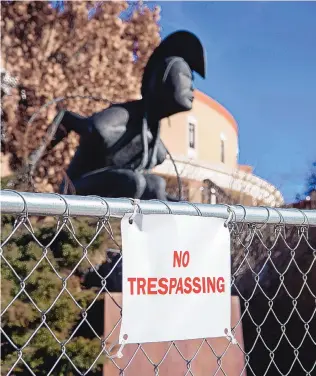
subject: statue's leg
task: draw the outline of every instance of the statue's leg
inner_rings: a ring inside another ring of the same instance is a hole
[[[103,197],[130,198],[140,198],[145,190],[146,180],[142,174],[129,170],[119,169],[104,170],[93,172],[72,182],[74,186],[76,195],[98,195]]]
[[[166,182],[164,178],[163,177],[152,174],[146,174],[144,176],[146,180],[146,187],[142,196],[141,195],[141,199],[148,200],[153,199],[157,199],[165,201],[167,200],[166,187]]]

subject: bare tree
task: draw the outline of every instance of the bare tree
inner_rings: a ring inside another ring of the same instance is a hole
[[[158,22],[160,9],[151,10],[143,5],[133,7],[130,16],[123,20],[119,17],[122,12],[127,10],[129,4],[125,1],[106,2],[74,1],[64,2],[64,12],[52,8],[48,2],[31,1],[23,2],[3,2],[1,12],[2,45],[1,47],[3,68],[19,79],[19,85],[11,90],[11,95],[3,97],[3,112],[2,119],[5,123],[6,138],[4,151],[10,154],[11,167],[15,170],[26,160],[31,152],[37,148],[57,110],[61,106],[83,115],[88,115],[107,107],[109,103],[130,100],[139,97],[142,72],[147,61],[154,48],[159,44],[160,38]],[[62,178],[62,172],[68,165],[78,143],[76,134],[71,134],[44,157],[36,174],[37,189],[44,191],[54,191]],[[77,96],[104,98],[98,101],[87,98],[70,99],[44,108],[34,122],[28,126],[29,118],[42,106],[56,97]],[[23,98],[19,95],[23,89]]]

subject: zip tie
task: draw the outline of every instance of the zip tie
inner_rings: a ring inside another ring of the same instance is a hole
[[[233,333],[229,330],[227,328],[224,330],[226,338],[234,345],[238,344],[238,342],[235,337]]]
[[[221,204],[224,205],[227,207],[228,214],[229,213],[228,217],[225,222],[224,225],[224,227],[228,227],[228,226],[232,220],[234,215],[235,216],[236,216],[234,211],[232,210],[230,206],[226,204]]]
[[[140,209],[140,199],[131,199],[132,203],[132,204],[134,207],[133,213],[132,214],[129,219],[129,223],[132,224],[133,224],[133,221],[137,213],[137,208]]]
[[[111,359],[120,358],[124,357],[122,351],[126,344],[126,343],[128,336],[127,334],[124,334],[121,345],[118,350],[116,354],[112,355],[108,355],[107,357]],[[110,353],[113,348],[113,347],[118,344],[118,341],[116,342],[110,346],[109,351]]]

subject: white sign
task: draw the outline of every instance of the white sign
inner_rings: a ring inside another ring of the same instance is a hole
[[[157,342],[226,336],[225,331],[230,335],[231,307],[231,299],[230,276],[231,271],[230,252],[230,237],[228,228],[224,227],[225,220],[218,218],[198,217],[178,215],[146,215],[138,214],[134,217],[133,224],[129,224],[130,214],[124,216],[121,223],[123,259],[123,300],[122,321],[119,342],[130,343],[138,343]]]

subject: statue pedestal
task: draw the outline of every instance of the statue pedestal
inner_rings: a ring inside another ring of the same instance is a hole
[[[225,337],[208,339],[200,348],[203,339],[195,340],[177,341],[176,345],[179,351],[172,345],[168,352],[171,342],[153,343],[143,344],[142,347],[146,353],[147,357],[141,349],[137,349],[138,345],[134,344],[126,345],[123,350],[123,358],[114,360],[121,369],[127,367],[124,371],[124,376],[147,376],[155,373],[153,364],[159,365],[159,374],[163,376],[171,376],[184,375],[188,370],[186,361],[180,356],[179,350],[185,359],[189,359],[194,358],[191,364],[191,371],[195,376],[214,375],[218,368],[218,359],[216,355],[220,356],[224,353],[230,342]],[[246,376],[246,372],[242,372],[244,365],[244,356],[238,345],[231,344],[222,359],[222,369],[228,376]],[[108,335],[115,326],[120,318],[120,310],[107,293],[105,300],[105,307],[104,322],[105,334]],[[240,319],[241,314],[239,298],[233,295],[232,300],[232,314],[231,322],[234,326]],[[111,360],[106,360],[103,369],[103,376],[119,376],[119,370]],[[107,340],[107,348],[118,339],[120,326],[119,324]],[[243,340],[241,322],[236,329],[235,337],[240,346],[243,350]],[[111,293],[116,302],[121,305],[122,299],[122,293]],[[142,320],[142,312],[139,312],[139,320]],[[225,374],[220,370],[217,375]],[[117,346],[112,353],[113,354],[118,350]],[[198,320],[198,311],[196,314],[196,320]]]

